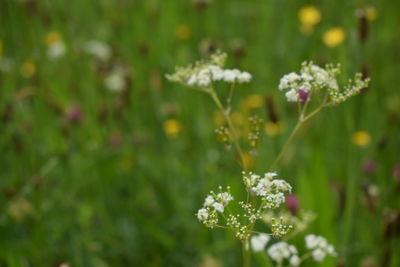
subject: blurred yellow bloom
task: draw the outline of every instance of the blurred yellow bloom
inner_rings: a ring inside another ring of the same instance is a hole
[[[180,122],[178,120],[174,119],[170,119],[165,121],[163,127],[166,134],[168,138],[176,138],[181,130],[182,126]]]
[[[262,95],[258,94],[251,94],[253,95],[249,95],[245,100],[245,105],[247,108],[254,109],[261,107],[264,105],[264,98]]]
[[[265,129],[265,133],[270,136],[275,136],[279,135],[282,131],[281,127],[279,123],[275,123],[270,121],[266,123],[264,129]]]
[[[354,145],[358,146],[363,147],[367,146],[370,142],[371,140],[371,138],[368,132],[366,131],[357,131],[357,132],[353,134],[352,140]]]
[[[24,198],[19,198],[10,202],[8,206],[8,214],[17,221],[21,221],[27,216],[31,214],[32,214],[33,210],[31,203]]]
[[[234,114],[233,112],[231,116],[232,120],[232,123],[236,126],[240,126],[244,124],[245,120],[244,116],[239,112],[234,112]]]
[[[213,117],[214,125],[218,127],[219,126],[220,126],[224,125],[225,119],[223,113],[219,110],[218,110],[214,112]]]
[[[346,35],[344,29],[340,27],[333,27],[324,33],[323,37],[323,41],[327,47],[335,47],[341,44],[344,40]]]
[[[244,153],[243,156],[243,162],[246,168],[250,168],[253,166],[254,160],[253,162],[253,157],[248,154],[249,153]]]
[[[301,23],[301,24],[311,26],[313,26],[319,23],[321,19],[321,15],[320,10],[316,7],[312,5],[307,5],[300,9],[298,16]]]
[[[23,77],[28,78],[32,77],[35,73],[36,71],[36,67],[34,61],[31,59],[30,59],[23,63],[21,67],[20,72]]]
[[[188,25],[184,24],[180,24],[176,29],[176,32],[175,32],[177,40],[186,40],[190,38],[191,36],[191,29]]]
[[[377,19],[378,15],[378,13],[375,7],[369,6],[371,7],[367,7],[365,10],[366,17],[369,21],[373,21]]]
[[[45,42],[47,46],[51,46],[60,41],[61,41],[61,34],[56,31],[52,31],[48,33],[45,38]]]
[[[314,26],[320,22],[321,18],[321,14],[320,10],[316,7],[312,5],[307,5],[300,9],[298,14],[298,18],[299,18],[301,24],[300,29],[302,33],[308,35],[312,33],[314,29]]]

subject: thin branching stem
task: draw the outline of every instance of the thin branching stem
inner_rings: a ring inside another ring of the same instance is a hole
[[[214,90],[213,88],[210,88],[209,93],[216,105],[220,110],[223,114],[224,117],[227,122],[229,128],[230,128],[235,146],[238,153],[240,157],[242,168],[245,170],[247,170],[246,162],[245,161],[244,154],[239,142],[239,136],[236,131],[234,127],[231,119],[228,112],[227,111],[224,107]]]

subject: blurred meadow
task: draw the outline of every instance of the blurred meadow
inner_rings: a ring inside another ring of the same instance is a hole
[[[207,95],[166,81],[165,74],[173,72],[176,65],[186,65],[219,49],[228,53],[228,66],[245,69],[253,75],[253,82],[239,87],[234,97],[232,118],[235,125],[242,128],[249,115],[256,114],[264,119],[263,132],[258,155],[246,154],[246,163],[251,170],[266,171],[296,122],[296,105],[287,102],[277,86],[282,75],[298,69],[303,60],[312,60],[318,64],[341,63],[345,78],[359,71],[371,78],[371,85],[359,95],[335,108],[326,109],[306,125],[297,136],[277,169],[294,187],[300,210],[311,210],[318,215],[309,230],[327,237],[340,254],[319,266],[400,266],[400,105],[399,82],[400,58],[400,2],[377,0],[330,1],[258,0],[115,0],[81,1],[41,0],[0,0],[0,209],[0,266],[240,266],[240,245],[231,234],[218,229],[210,231],[197,221],[195,214],[209,189],[228,184],[240,195],[240,169],[233,154],[217,141],[214,131],[224,120]],[[228,93],[221,88],[221,95]],[[255,260],[253,266],[261,266]]]

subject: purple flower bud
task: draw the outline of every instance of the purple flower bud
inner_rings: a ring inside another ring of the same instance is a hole
[[[373,160],[370,159],[365,161],[364,162],[362,166],[362,169],[365,174],[373,174],[376,170],[376,162]]]
[[[308,99],[309,95],[310,94],[300,89],[298,92],[299,92],[299,96],[302,102],[306,102]]]
[[[77,123],[81,121],[83,116],[83,114],[81,108],[77,105],[72,105],[70,106],[69,106],[65,114],[65,116],[68,121]]]
[[[293,215],[296,215],[298,211],[298,205],[299,207],[298,199],[296,195],[288,195],[286,198],[286,200],[288,207],[290,211]]]

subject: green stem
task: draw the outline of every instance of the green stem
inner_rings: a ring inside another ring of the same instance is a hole
[[[326,106],[325,104],[321,104],[320,106],[303,118],[302,113],[300,118],[289,137],[286,141],[282,149],[273,163],[270,168],[270,170],[276,167],[277,164],[282,158],[287,149],[287,148],[295,136],[304,123],[306,122],[314,116],[319,112]]]
[[[232,121],[227,111],[223,106],[217,95],[213,89],[214,88],[210,88],[209,92],[213,100],[217,106],[221,111],[222,112],[224,117],[227,122],[228,126],[231,130],[234,141],[235,146],[237,151],[238,151],[241,161],[242,168],[247,171],[247,167],[245,162],[243,150],[241,148],[239,141],[239,136],[236,131],[236,130],[233,125]]]
[[[248,240],[244,240],[242,243],[242,251],[243,267],[250,267],[251,261],[251,252],[249,246],[248,249],[246,245],[248,242]]]

